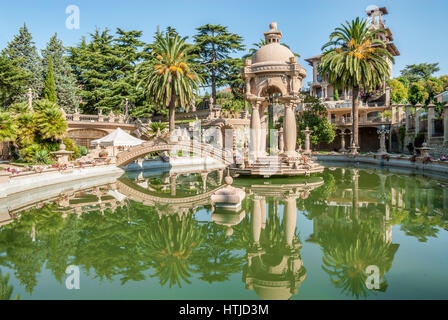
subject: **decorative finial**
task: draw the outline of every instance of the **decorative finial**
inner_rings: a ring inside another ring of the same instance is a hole
[[[277,30],[277,23],[278,22],[274,21],[268,26],[270,27],[270,31],[274,31]]]

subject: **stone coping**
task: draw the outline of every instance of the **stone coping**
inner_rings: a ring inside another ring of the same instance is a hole
[[[0,180],[0,198],[9,196],[17,193],[66,182],[80,180],[96,176],[99,176],[111,173],[119,173],[123,174],[125,171],[113,165],[99,165],[95,166],[78,168],[73,168],[69,167],[68,169],[60,171],[56,168],[41,172],[25,172],[25,174],[13,175],[7,176],[9,179]]]
[[[377,165],[383,167],[399,167],[401,168],[417,170],[448,174],[448,161],[432,160],[428,163],[424,163],[420,161],[411,162],[411,156],[404,156],[406,157],[390,154],[388,155],[388,159],[384,158],[380,155],[375,155],[369,154],[365,155],[359,154],[353,157],[348,155],[338,154],[314,154],[317,160],[325,161],[346,162],[357,162]]]

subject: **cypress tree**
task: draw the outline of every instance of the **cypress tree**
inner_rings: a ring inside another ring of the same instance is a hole
[[[43,59],[42,58],[43,69],[47,69],[48,59],[51,56],[53,67],[53,71],[56,94],[58,105],[68,112],[72,112],[79,107],[80,100],[79,91],[75,75],[74,75],[68,59],[67,50],[63,45],[62,41],[57,38],[57,34],[55,33],[48,42],[45,49],[41,51]]]
[[[50,54],[48,57],[48,65],[46,77],[45,81],[44,86],[43,94],[44,98],[55,103],[57,102],[57,101],[54,76],[53,71],[53,70],[52,58]]]

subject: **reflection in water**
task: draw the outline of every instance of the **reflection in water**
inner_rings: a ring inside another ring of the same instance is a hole
[[[396,259],[401,244],[393,243],[392,226],[397,225],[406,237],[425,242],[436,237],[447,228],[448,196],[447,189],[428,179],[367,170],[339,169],[325,171],[322,175],[301,179],[270,179],[268,184],[263,180],[235,179],[234,186],[245,189],[247,196],[239,212],[228,212],[210,205],[210,196],[222,185],[222,171],[154,175],[147,172],[133,173],[123,177],[112,183],[63,194],[25,209],[15,209],[9,213],[16,219],[0,228],[0,265],[3,271],[0,280],[0,293],[7,298],[12,298],[11,285],[29,294],[33,293],[45,268],[63,287],[67,265],[77,265],[95,281],[109,280],[125,286],[128,282],[156,278],[161,287],[172,288],[174,298],[179,287],[192,286],[201,281],[211,284],[231,283],[238,289],[242,282],[234,283],[231,276],[240,274],[247,289],[264,299],[287,299],[300,297],[304,289],[298,290],[302,283],[310,281],[306,276],[318,270],[310,267],[310,261],[302,260],[303,246],[317,244],[315,253],[322,256],[320,266],[327,280],[345,296],[359,298],[386,291],[388,286],[387,275]],[[366,267],[376,264],[380,271],[380,287],[376,292],[366,288]],[[312,231],[300,240],[303,224],[298,222],[298,212],[312,223]],[[6,277],[8,271],[14,277],[10,280]],[[207,291],[202,297],[208,298]]]
[[[10,276],[9,273],[5,275],[2,274],[1,269],[0,272],[0,300],[12,300],[10,299],[16,300],[20,299],[20,294],[16,294],[12,299],[14,288],[13,286],[9,284],[9,280]]]

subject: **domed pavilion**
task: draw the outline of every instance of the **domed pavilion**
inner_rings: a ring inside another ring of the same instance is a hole
[[[249,159],[248,164],[234,170],[240,174],[271,176],[269,175],[298,175],[313,172],[319,172],[323,170],[321,166],[304,157],[296,150],[297,138],[297,128],[295,114],[295,108],[301,101],[299,94],[302,87],[303,80],[306,76],[306,70],[297,62],[297,58],[291,50],[280,43],[282,32],[277,29],[277,23],[273,21],[270,25],[270,30],[264,33],[266,44],[260,48],[251,59],[246,60],[242,73],[246,86],[246,99],[251,105],[252,111],[250,124]],[[277,147],[277,143],[268,147],[272,155],[267,155],[266,142],[268,134],[268,121],[264,115],[267,107],[273,103],[284,105],[284,112],[282,130],[279,134]],[[274,156],[271,152],[276,148]]]

